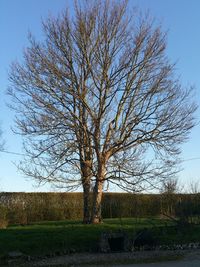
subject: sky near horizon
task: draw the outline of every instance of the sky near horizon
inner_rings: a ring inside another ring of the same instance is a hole
[[[14,124],[14,113],[10,111],[6,104],[10,101],[5,92],[9,84],[7,72],[12,61],[17,60],[22,60],[23,49],[28,45],[27,37],[29,30],[39,40],[43,37],[41,23],[41,19],[45,19],[49,14],[58,15],[67,5],[72,12],[73,0],[0,0],[0,34],[1,38],[0,45],[0,126],[3,131],[3,137],[6,141],[5,150],[17,153],[22,153],[22,138],[14,134],[11,129]],[[129,7],[135,6],[139,7],[142,11],[149,10],[150,14],[155,18],[157,22],[162,24],[163,30],[168,32],[168,39],[167,55],[172,62],[176,62],[176,71],[179,76],[183,86],[195,85],[196,89],[195,99],[199,105],[200,101],[200,0],[129,0]],[[54,189],[48,186],[37,187],[33,180],[28,179],[18,172],[16,165],[22,158],[18,155],[0,152],[0,191],[23,191],[28,192],[33,191],[51,191]],[[200,125],[197,125],[191,132],[189,141],[182,146],[182,153],[181,157],[183,160],[182,166],[183,170],[178,174],[179,180],[181,185],[185,186],[185,191],[189,187],[191,182],[200,182]],[[199,109],[196,113],[197,121],[200,121]]]

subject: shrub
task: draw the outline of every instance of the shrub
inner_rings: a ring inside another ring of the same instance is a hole
[[[5,207],[1,205],[0,206],[0,229],[4,229],[6,228],[8,224],[7,215],[7,211],[6,207]]]
[[[9,224],[25,224],[38,221],[53,220],[63,220],[67,219],[78,220],[82,219],[83,213],[83,194],[78,192],[74,193],[14,193],[8,192],[10,193],[1,192],[0,197],[0,221],[3,228],[9,221]],[[159,216],[162,214],[168,215],[191,223],[200,223],[200,194],[141,194],[119,193],[103,193],[102,212],[102,218],[114,218],[133,217],[137,218],[151,216]]]

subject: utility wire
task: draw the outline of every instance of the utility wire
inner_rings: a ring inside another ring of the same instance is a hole
[[[9,154],[20,156],[28,156],[25,154],[19,153],[11,151],[5,150],[0,150],[0,153],[4,153]]]
[[[200,158],[200,157],[194,157],[196,158],[191,158],[183,160],[180,161],[182,162],[188,161],[199,160]]]
[[[4,153],[18,156],[27,156],[29,155],[21,153],[5,150],[0,150],[0,153]],[[180,160],[180,162],[184,162],[196,160],[200,160],[200,157],[196,157],[192,158]]]

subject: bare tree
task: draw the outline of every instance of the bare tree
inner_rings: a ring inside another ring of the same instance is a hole
[[[84,194],[84,221],[98,223],[101,219],[101,206],[103,187],[112,183],[127,191],[139,191],[158,186],[160,182],[176,172],[177,157],[180,152],[180,144],[187,140],[189,131],[194,125],[193,114],[197,106],[191,102],[191,88],[184,89],[175,76],[174,65],[170,63],[166,55],[166,37],[160,27],[156,27],[150,17],[135,13],[128,13],[127,6],[127,1],[118,2],[102,1],[85,1],[83,5],[75,4],[75,15],[72,19],[66,10],[59,18],[49,18],[43,24],[44,33],[46,38],[43,42],[38,42],[30,35],[30,47],[25,50],[23,63],[13,63],[9,76],[12,83],[9,92],[13,99],[12,107],[17,111],[16,122],[18,133],[23,134],[26,152],[29,157],[21,167],[26,174],[42,182],[54,183],[71,190],[82,185]],[[93,186],[93,203],[89,205],[89,195]]]
[[[177,196],[176,194],[180,192],[179,189],[178,183],[178,179],[175,177],[171,177],[164,180],[163,179],[163,184],[161,190],[160,189],[161,195],[161,214],[170,218],[174,220],[173,216],[175,216],[175,204],[177,200]]]
[[[2,131],[0,127],[0,151],[3,151],[4,150],[5,142],[3,139],[2,134],[3,136]]]
[[[192,194],[198,194],[200,191],[199,184],[199,180],[195,181],[196,180],[191,180],[189,186],[189,193]]]
[[[4,144],[0,143],[0,151],[3,149],[3,145]],[[1,136],[1,130],[0,132],[0,138]]]
[[[166,194],[175,194],[179,192],[180,192],[180,190],[178,184],[178,179],[176,178],[169,178],[163,181],[163,185],[161,189],[161,193]]]

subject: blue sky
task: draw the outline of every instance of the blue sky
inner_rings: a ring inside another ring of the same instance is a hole
[[[21,137],[13,134],[10,127],[13,126],[14,115],[8,108],[6,104],[9,100],[5,93],[8,83],[7,73],[10,63],[16,59],[21,60],[23,49],[28,45],[27,38],[28,31],[31,31],[39,40],[43,37],[41,29],[41,19],[47,17],[49,13],[55,15],[63,10],[67,5],[72,11],[72,0],[0,0],[0,34],[1,38],[0,45],[0,121],[3,132],[3,136],[6,141],[6,150],[21,153],[22,141]],[[149,10],[151,15],[155,17],[158,23],[162,23],[164,30],[168,31],[168,44],[167,53],[169,57],[173,62],[177,62],[176,69],[181,81],[184,86],[195,85],[196,89],[196,101],[200,104],[200,17],[199,13],[200,9],[200,0],[129,0],[129,6],[137,6],[143,10]],[[49,186],[35,187],[34,181],[26,178],[21,174],[17,172],[15,164],[21,160],[20,156],[2,153],[0,153],[0,191],[49,191],[53,190]],[[179,175],[180,183],[187,187],[191,181],[196,181],[200,180],[200,174],[199,170],[200,160],[200,124],[192,130],[189,141],[182,146],[182,159],[185,160],[182,165],[184,169]],[[199,109],[196,114],[199,121],[200,121]]]

